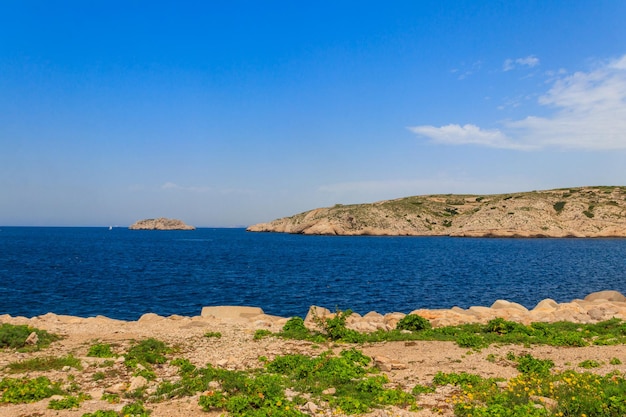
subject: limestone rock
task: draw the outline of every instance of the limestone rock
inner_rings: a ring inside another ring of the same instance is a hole
[[[601,300],[621,302],[626,302],[626,296],[617,291],[608,290],[602,291],[592,293],[588,295],[584,298],[584,301],[592,301]]]
[[[136,222],[129,227],[130,230],[195,230],[195,227],[186,224],[182,221],[177,219],[170,219],[161,217],[156,219],[148,219],[140,220]]]
[[[135,376],[131,378],[130,383],[128,389],[128,391],[134,391],[138,389],[146,387],[148,383],[147,379],[145,377],[138,375],[140,376]]]
[[[256,317],[264,314],[264,311],[258,307],[236,306],[211,306],[207,307],[203,307],[201,313],[201,317],[209,317],[231,319],[238,319],[243,318],[248,319]]]
[[[38,342],[39,341],[38,336],[36,332],[31,332],[27,338],[26,337],[25,344],[28,345],[36,345]]]
[[[519,310],[524,312],[528,312],[528,309],[520,304],[503,300],[497,300],[492,304],[491,308],[494,309],[512,309]]]
[[[554,301],[555,300],[549,299],[544,299],[537,304],[532,311],[535,312],[543,311],[547,312],[551,312],[555,310],[559,304]]]

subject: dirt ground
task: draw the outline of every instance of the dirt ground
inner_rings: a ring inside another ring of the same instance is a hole
[[[111,404],[101,399],[103,392],[116,392],[123,394],[132,382],[132,376],[121,361],[105,368],[99,366],[105,359],[86,357],[89,347],[96,342],[113,344],[115,352],[125,353],[133,341],[154,337],[177,349],[173,357],[183,357],[200,366],[209,364],[230,369],[248,369],[260,367],[259,357],[264,356],[270,359],[278,355],[297,353],[316,355],[328,349],[342,349],[341,345],[316,345],[309,342],[285,340],[271,337],[253,341],[253,335],[259,324],[244,320],[230,320],[201,317],[188,318],[178,317],[166,318],[150,317],[134,322],[122,322],[101,317],[85,319],[50,314],[31,319],[0,316],[0,323],[26,324],[64,336],[45,350],[31,353],[19,353],[13,350],[0,350],[0,378],[28,376],[35,377],[38,373],[10,374],[6,368],[9,363],[39,356],[63,356],[71,353],[83,362],[83,370],[71,369],[44,373],[52,380],[68,383],[68,378],[80,386],[80,390],[91,395],[92,399],[84,401],[78,409],[61,411],[47,409],[50,398],[36,403],[15,405],[0,404],[0,417],[19,417],[78,416],[98,410],[121,410],[122,406],[133,401],[124,399],[121,404]],[[543,346],[524,347],[516,345],[492,346],[477,352],[461,348],[450,342],[388,342],[357,347],[370,357],[384,357],[392,369],[384,371],[394,385],[410,390],[416,384],[429,384],[437,372],[471,372],[487,377],[511,378],[517,374],[514,364],[506,359],[508,351],[518,355],[529,353],[536,357],[553,359],[556,369],[578,369],[577,364],[586,359],[594,359],[604,364],[592,372],[604,374],[613,371],[626,372],[626,346],[596,346],[580,348],[559,348]],[[418,402],[422,410],[415,412],[394,408],[373,411],[369,416],[453,416],[452,408],[448,401],[456,389],[452,387],[440,387],[435,393],[421,395]],[[203,412],[198,405],[198,396],[147,404],[153,417],[192,416],[216,417],[221,414]],[[156,367],[157,381],[175,379],[178,368],[165,364]],[[221,338],[208,338],[203,335],[208,331],[221,333]],[[95,381],[93,377],[96,372],[106,372],[108,377]],[[623,364],[609,365],[610,358],[619,358]],[[279,331],[279,323],[265,327],[272,331]],[[329,411],[319,410],[316,415],[331,415]]]

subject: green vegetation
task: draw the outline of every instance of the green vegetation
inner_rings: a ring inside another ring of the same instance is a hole
[[[323,319],[316,317],[315,322],[321,330],[313,331],[306,328],[302,319],[298,317],[289,320],[277,336],[290,339],[309,340],[318,343],[329,341],[349,343],[370,343],[386,341],[436,340],[443,341],[454,341],[461,347],[479,350],[492,344],[520,344],[529,345],[534,344],[577,347],[591,345],[613,345],[626,343],[626,322],[619,319],[613,319],[593,324],[579,324],[566,322],[522,324],[498,318],[494,319],[483,325],[477,323],[443,327],[432,329],[428,320],[416,315],[407,315],[398,324],[395,330],[387,331],[378,331],[370,333],[362,333],[346,328],[345,322],[351,311],[339,312],[332,317]]]
[[[140,364],[150,371],[152,364],[164,364],[167,360],[165,355],[171,352],[164,342],[157,340],[153,338],[149,338],[141,341],[133,345],[129,350],[125,356],[125,363],[130,367],[135,367]]]
[[[566,203],[565,201],[559,201],[553,205],[554,210],[558,213],[556,214],[560,214],[564,208],[564,207]]]
[[[17,379],[11,378],[5,378],[0,381],[0,403],[13,403],[13,404],[34,402],[56,395],[60,395],[65,394],[58,383],[53,383],[46,377],[43,376],[32,379],[26,378]]]
[[[70,409],[79,407],[81,402],[85,400],[90,398],[90,396],[83,394],[79,394],[78,396],[74,396],[70,395],[67,396],[62,399],[56,400],[57,399],[50,400],[48,407],[50,409],[59,410]]]
[[[117,356],[112,350],[111,344],[98,343],[90,346],[87,356],[91,357],[106,358],[112,358]]]
[[[408,314],[399,321],[396,326],[397,330],[417,331],[429,329],[432,327],[430,322],[426,319],[416,314]]]
[[[0,349],[9,348],[26,351],[31,350],[36,350],[47,347],[53,342],[61,338],[58,336],[47,332],[47,331],[38,329],[24,325],[14,325],[6,323],[0,324]],[[37,336],[37,343],[33,345],[27,345],[26,341],[31,333],[35,332]]]
[[[120,417],[120,414],[112,410],[105,410],[107,411],[102,410],[98,410],[93,413],[86,413],[81,416],[84,417]]]
[[[253,339],[255,340],[259,340],[270,336],[274,334],[270,331],[266,329],[257,329],[254,334]]]
[[[207,332],[203,335],[207,338],[218,338],[218,339],[222,337],[222,334],[219,332],[214,332],[211,331]]]
[[[537,374],[535,366],[522,370],[518,376],[501,385],[492,379],[486,379],[476,375],[446,374],[444,379],[435,377],[433,383],[459,385],[463,391],[452,398],[455,414],[460,417],[481,416],[508,416],[512,417],[535,416],[545,417],[551,416],[617,417],[626,414],[626,381],[622,375],[610,374],[605,376],[567,371],[552,374],[545,371],[545,366],[540,366],[541,372]],[[530,363],[542,363],[540,359],[534,361],[532,357],[526,360]]]
[[[617,318],[593,324],[563,322],[522,324],[498,318],[488,322],[433,328],[428,320],[416,314],[405,315],[393,330],[361,333],[346,327],[351,311],[345,310],[326,317],[314,317],[315,330],[309,330],[301,317],[290,318],[278,334],[263,330],[255,332],[254,339],[270,336],[311,341],[304,344],[317,349],[315,354],[285,354],[258,358],[258,368],[244,370],[227,370],[212,365],[200,366],[185,358],[167,359],[174,351],[164,343],[153,338],[133,342],[124,356],[127,368],[122,363],[112,368],[89,367],[82,377],[66,374],[67,381],[52,382],[48,377],[0,378],[0,403],[18,404],[39,401],[57,394],[64,397],[48,401],[48,408],[56,410],[77,409],[88,396],[82,392],[79,383],[91,383],[113,376],[141,375],[152,382],[150,386],[120,394],[103,394],[102,399],[114,404],[131,400],[120,411],[102,410],[82,415],[88,417],[150,416],[149,404],[174,398],[196,397],[202,410],[232,417],[304,417],[305,404],[311,402],[324,413],[357,415],[393,405],[405,410],[417,410],[420,398],[434,392],[447,392],[447,400],[458,417],[532,416],[567,416],[614,417],[626,415],[626,383],[624,373],[616,371],[605,376],[571,370],[557,371],[552,360],[510,352],[506,354],[491,353],[485,357],[486,361],[516,368],[520,375],[508,380],[482,377],[471,373],[436,373],[430,382],[415,385],[389,380],[359,348],[359,344],[392,341],[434,340],[451,341],[464,348],[478,350],[490,345],[519,344],[527,347],[538,344],[556,346],[618,345],[626,343],[626,322]],[[4,368],[5,372],[44,372],[71,367],[80,370],[81,362],[71,355],[61,357],[32,358],[9,364]],[[116,356],[108,343],[96,343],[89,347],[89,356],[109,358]],[[577,370],[588,369],[598,372],[610,367],[597,368],[605,364],[592,358],[577,363]],[[614,366],[622,364],[620,358],[612,358],[608,363]],[[209,331],[204,337],[220,337]],[[447,390],[437,389],[445,385],[455,386]],[[460,362],[464,359],[449,358],[451,362]],[[171,370],[178,368],[177,376]]]
[[[82,369],[81,361],[70,354],[63,357],[40,357],[28,359],[22,361],[10,363],[6,367],[11,373],[22,373],[36,371],[61,370],[66,366],[80,370]]]
[[[585,360],[580,363],[579,364],[578,366],[585,369],[590,369],[599,367],[602,365],[599,361],[591,359],[587,360]]]
[[[159,386],[155,397],[161,400],[169,398],[193,395],[198,392],[204,392],[199,401],[200,406],[206,411],[220,411],[227,412],[232,416],[305,416],[297,409],[309,398],[326,402],[338,413],[359,414],[384,405],[395,405],[406,407],[415,406],[415,395],[400,390],[384,387],[389,381],[385,375],[378,374],[376,369],[370,367],[371,359],[355,349],[349,349],[336,354],[331,351],[327,351],[316,357],[297,354],[278,356],[272,361],[265,361],[264,368],[247,372],[225,370],[209,366],[202,368],[198,368],[185,359],[177,359],[171,363],[179,367],[180,380],[173,382],[165,382]],[[286,388],[298,394],[289,399],[285,393]],[[217,387],[206,391],[206,387]]]
[[[83,417],[147,417],[150,415],[151,411],[145,408],[145,407],[141,402],[131,403],[132,404],[125,405],[119,413],[112,410],[99,410],[93,413],[86,413],[81,416]]]

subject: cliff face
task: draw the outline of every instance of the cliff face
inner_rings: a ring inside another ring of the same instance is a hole
[[[195,227],[186,224],[180,220],[174,219],[160,218],[155,219],[149,219],[139,220],[129,227],[129,229],[134,230],[195,230]]]
[[[584,187],[494,195],[434,195],[409,197],[367,204],[345,205],[317,209],[272,221],[251,226],[246,230],[254,232],[278,232],[302,234],[341,235],[456,236],[479,237],[485,236],[498,237],[626,237],[626,187]]]

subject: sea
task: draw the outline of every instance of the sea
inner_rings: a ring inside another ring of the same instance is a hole
[[[559,302],[568,302],[596,291],[610,289],[626,293],[626,239],[526,239],[424,237],[314,236],[247,232],[243,229],[203,228],[192,231],[132,231],[125,228],[107,228],[0,227],[0,314],[31,317],[48,313],[89,317],[101,315],[116,319],[135,320],[144,314],[199,316],[203,306],[233,305],[261,307],[265,313],[284,317],[305,316],[311,305],[360,313],[410,312],[420,308],[432,309],[491,305],[495,300],[504,299],[532,308],[542,299],[551,298]]]

